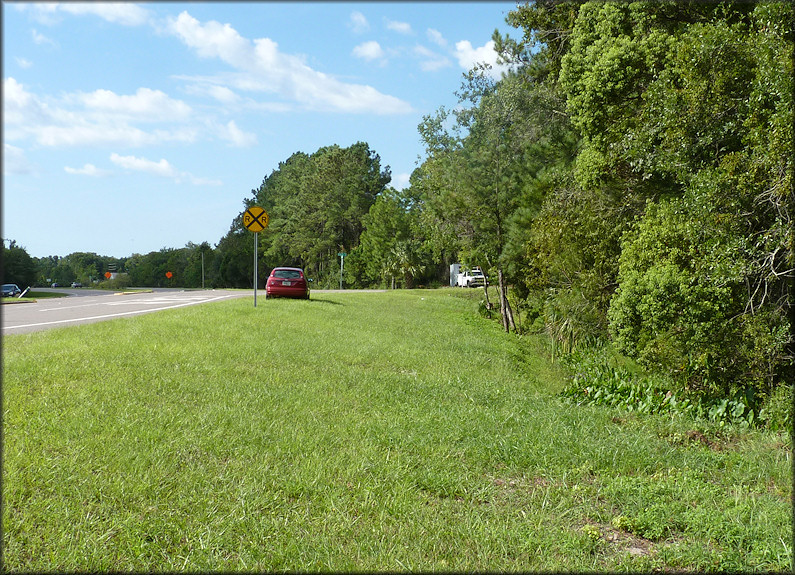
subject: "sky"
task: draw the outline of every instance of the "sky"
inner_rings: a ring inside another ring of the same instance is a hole
[[[313,153],[326,145],[346,147],[363,140],[391,171],[393,187],[403,188],[425,153],[417,128],[424,115],[455,106],[464,74],[478,62],[492,63],[495,78],[501,73],[491,39],[495,29],[518,36],[504,21],[516,2],[232,2],[76,3],[2,2],[3,142],[2,237],[14,241],[34,258],[88,251],[117,258],[204,242],[216,246],[265,178],[295,152]]]

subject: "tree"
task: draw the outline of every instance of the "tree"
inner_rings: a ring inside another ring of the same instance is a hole
[[[34,261],[24,248],[16,244],[15,240],[10,240],[8,249],[3,241],[2,264],[3,283],[14,283],[19,285],[23,290],[25,287],[35,285],[36,279],[36,266]]]
[[[363,218],[391,179],[389,168],[381,169],[379,156],[370,150],[366,143],[360,142],[345,149],[335,145],[321,148],[311,156],[300,152],[292,155],[266,178],[247,203],[259,205],[270,213],[270,225],[262,234],[263,255],[266,261],[275,265],[298,264],[321,281],[332,282],[338,252],[343,251],[349,253],[358,245],[363,228]]]
[[[477,263],[496,278],[503,326],[507,330],[516,329],[512,308],[508,299],[508,279],[504,273],[510,221],[529,189],[524,184],[525,165],[530,144],[537,136],[537,127],[527,109],[530,85],[519,75],[508,75],[498,82],[490,79],[482,68],[470,71],[458,95],[461,107],[454,112],[455,120],[452,135],[447,129],[448,112],[442,108],[435,117],[426,117],[419,128],[429,157],[424,164],[417,180],[422,186],[426,207],[431,210],[441,229],[448,230],[446,236],[466,263]]]
[[[217,276],[220,284],[228,287],[247,288],[253,288],[253,262],[254,250],[252,234],[242,227],[242,218],[238,216],[232,224],[228,233],[218,243],[213,265],[217,267]]]
[[[410,199],[406,193],[397,191],[393,188],[388,188],[378,196],[363,221],[364,228],[359,246],[355,251],[356,256],[362,263],[366,277],[369,281],[379,281],[394,288],[396,278],[400,278],[405,287],[412,287],[417,276],[424,272],[426,266],[423,262],[426,256],[422,246],[422,238],[416,213]]]
[[[541,207],[525,194],[508,225],[510,240],[504,252],[512,270],[526,270],[526,298],[546,294],[540,307],[551,335],[570,342],[610,334],[618,347],[650,368],[673,374],[683,386],[726,395],[746,384],[765,394],[795,374],[793,215],[793,5],[779,2],[713,3],[663,1],[620,3],[541,0],[516,7],[507,20],[522,31],[522,39],[494,38],[503,57],[523,64],[518,74],[530,84],[531,111],[541,109],[558,124],[566,146],[548,145],[543,128],[519,180],[543,199]],[[525,125],[544,126],[524,118]],[[532,165],[545,157],[545,167]]]

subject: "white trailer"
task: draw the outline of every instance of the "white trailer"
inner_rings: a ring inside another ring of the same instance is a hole
[[[450,275],[449,284],[451,288],[457,286],[458,276],[460,272],[460,267],[461,267],[459,263],[454,263],[450,265]]]

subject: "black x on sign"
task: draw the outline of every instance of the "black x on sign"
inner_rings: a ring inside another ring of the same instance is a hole
[[[256,233],[261,231],[267,227],[269,222],[269,218],[267,213],[263,208],[256,206],[251,206],[243,213],[243,224],[246,229]]]

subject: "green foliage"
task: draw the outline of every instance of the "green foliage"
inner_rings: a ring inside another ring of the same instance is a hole
[[[567,363],[574,373],[561,395],[569,401],[581,405],[598,405],[623,408],[628,411],[646,414],[677,414],[704,420],[721,425],[731,424],[747,427],[756,425],[760,422],[758,401],[749,387],[730,396],[706,396],[677,389],[676,382],[658,375],[653,376],[618,365],[602,347],[596,351],[592,349],[567,357]]]
[[[47,286],[51,283],[57,283],[62,286],[67,286],[76,281],[88,286],[104,279],[105,272],[111,270],[118,272],[125,271],[126,259],[99,255],[95,253],[81,252],[74,252],[63,257],[53,256],[35,259],[37,274],[37,285]]]
[[[792,384],[780,384],[768,398],[763,407],[760,413],[760,419],[763,420],[770,429],[776,431],[784,431],[792,434],[793,430],[793,410],[795,407],[795,399],[793,395],[793,390],[795,386]]]
[[[188,269],[190,260],[196,257],[196,246],[190,243],[187,247],[180,249],[164,248],[157,252],[152,252],[145,255],[135,254],[125,262],[125,266],[130,278],[130,285],[143,287],[198,287],[202,284],[199,276],[197,286],[195,275],[191,283],[186,282],[186,273]],[[167,277],[167,272],[171,272],[172,278]]]
[[[36,281],[36,265],[34,260],[23,247],[17,245],[14,240],[10,240],[7,248],[4,240],[2,248],[2,277],[2,283],[13,283],[19,285],[21,289],[34,285]]]
[[[559,80],[568,96],[567,105],[573,124],[584,136],[588,145],[601,152],[605,152],[607,143],[628,131],[642,101],[641,95],[645,86],[657,75],[667,59],[673,39],[669,34],[654,27],[654,4],[638,2],[626,3],[603,2],[587,2],[581,7],[573,30],[570,49],[563,58]]]
[[[362,263],[367,284],[376,283],[393,286],[397,280],[409,289],[414,286],[415,279],[421,276],[425,270],[428,259],[423,242],[417,210],[409,194],[388,188],[377,197],[375,202],[363,219],[364,230],[361,236],[361,243],[354,251],[356,256]]]
[[[619,286],[609,309],[610,331],[618,348],[648,368],[661,370],[674,376],[690,389],[699,389],[708,394],[730,394],[739,387],[750,386],[764,394],[775,385],[772,378],[784,368],[787,332],[784,314],[762,309],[752,313],[747,308],[747,274],[749,267],[743,236],[737,229],[739,218],[716,202],[711,186],[695,185],[687,196],[681,199],[649,204],[646,214],[624,238],[620,262]]]
[[[113,279],[107,279],[96,284],[96,287],[100,289],[117,290],[122,290],[132,286],[132,281],[129,275],[125,273],[120,273]]]
[[[391,179],[389,168],[381,169],[379,156],[370,150],[366,143],[360,142],[344,149],[336,145],[321,148],[313,154],[295,153],[264,179],[247,204],[263,207],[269,214],[269,227],[260,234],[263,247],[262,254],[266,267],[297,264],[322,283],[339,271],[336,261],[340,251],[349,253],[359,245],[365,216]]]
[[[749,387],[760,399],[771,395],[791,370],[795,346],[791,278],[795,264],[791,196],[793,103],[792,99],[793,5],[774,1],[743,4],[563,2],[540,2],[518,8],[508,19],[525,30],[522,43],[505,40],[500,49],[524,63],[529,76],[561,91],[571,125],[581,136],[574,164],[563,164],[551,190],[546,190],[541,210],[516,219],[513,253],[520,271],[524,256],[528,292],[547,292],[547,328],[562,349],[574,348],[577,321],[609,312],[610,332],[619,348],[650,368],[672,376],[678,386],[709,396],[729,398]],[[542,43],[538,58],[525,49],[533,43]]]

